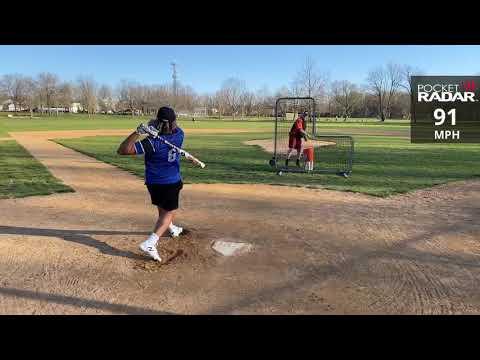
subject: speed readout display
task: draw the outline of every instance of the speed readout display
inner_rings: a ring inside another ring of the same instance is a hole
[[[480,76],[412,76],[411,80],[412,88],[412,106],[411,137],[411,143],[480,143],[480,91],[476,89],[480,84]]]

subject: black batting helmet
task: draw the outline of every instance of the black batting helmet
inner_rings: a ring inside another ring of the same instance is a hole
[[[160,108],[157,113],[156,119],[152,119],[149,123],[149,125],[153,125],[155,127],[159,130],[161,134],[170,134],[176,127],[176,115],[174,110],[170,107],[165,106]]]

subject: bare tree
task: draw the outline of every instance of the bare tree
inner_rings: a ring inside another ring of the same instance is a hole
[[[345,122],[351,115],[355,108],[361,103],[362,97],[356,86],[348,81],[344,80],[345,81],[337,81],[332,84],[332,96],[334,103],[340,108]]]
[[[89,77],[80,77],[78,80],[78,87],[79,89],[81,102],[84,109],[86,109],[89,117],[96,112],[97,106],[97,85],[93,78]]]
[[[296,78],[292,81],[291,86],[290,92],[293,97],[300,97],[307,96],[305,93],[302,80],[300,80],[298,74]]]
[[[242,107],[243,111],[242,111],[244,115],[249,116],[253,115],[256,102],[256,97],[254,93],[249,91],[246,91],[242,96],[241,103],[242,101]]]
[[[372,93],[377,98],[377,102],[378,114],[380,117],[381,121],[384,121],[385,119],[386,106],[388,93],[388,75],[386,71],[381,67],[379,67],[369,72],[367,79],[369,85],[369,89]]]
[[[135,90],[138,85],[131,81],[122,80],[119,86],[118,91],[119,105],[125,110],[130,110],[133,117],[138,105],[136,102],[137,98]]]
[[[276,91],[275,92],[274,96],[276,97],[274,98],[287,97],[292,95],[292,94],[290,90],[289,90],[287,86],[282,86]]]
[[[193,112],[197,102],[196,101],[197,96],[193,89],[191,87],[187,86],[178,86],[177,91],[177,96],[176,103],[178,108],[185,111],[189,112]]]
[[[114,108],[112,92],[111,88],[107,85],[103,84],[105,85],[100,86],[98,90],[97,98],[100,111],[107,113],[110,111],[113,111]]]
[[[100,86],[98,90],[98,98],[101,99],[110,99],[112,96],[112,92],[111,88],[107,85],[103,84],[105,85]]]
[[[2,94],[2,98],[12,101],[14,105],[14,109],[16,110],[16,105],[14,99],[13,101],[14,93],[14,87],[15,89],[14,82],[14,75],[8,74],[2,77],[0,81],[0,90]]]
[[[406,92],[398,92],[394,98],[392,102],[391,109],[391,113],[392,117],[397,118],[407,119],[410,118],[410,101],[411,103],[410,95]]]
[[[216,92],[214,98],[213,98],[215,109],[216,109],[218,113],[218,117],[220,120],[225,113],[228,106],[228,104],[226,98],[226,93],[225,89],[222,88]]]
[[[17,109],[22,109],[22,105],[25,105],[27,94],[28,89],[27,78],[20,74],[8,74],[3,76],[0,82],[0,86],[1,90],[8,99],[11,100],[14,106],[14,110],[16,113]]]
[[[25,105],[29,110],[30,114],[30,118],[33,118],[33,111],[35,104],[38,99],[38,85],[36,81],[32,78],[30,77],[26,77],[24,78],[25,84]]]
[[[170,105],[170,102],[169,102],[171,98],[170,94],[169,87],[168,85],[157,85],[152,87],[152,90],[149,103],[152,108],[152,113],[155,113],[160,106],[165,106]]]
[[[274,104],[275,100],[270,91],[266,85],[265,85],[256,92],[256,110],[257,114],[265,117],[272,116],[273,112]]]
[[[408,117],[412,93],[410,77],[421,72],[409,66],[400,66],[391,63],[385,66],[374,69],[367,75],[368,88],[359,88],[348,81],[338,81],[333,83],[327,94],[326,90],[330,84],[327,76],[318,72],[312,59],[308,57],[290,87],[283,87],[271,93],[266,86],[254,93],[246,88],[245,82],[236,78],[230,78],[223,82],[221,88],[214,94],[199,95],[190,87],[177,83],[175,100],[179,111],[195,112],[200,105],[208,115],[231,115],[234,119],[240,116],[270,116],[274,115],[275,98],[289,96],[310,96],[316,100],[317,110],[327,116],[332,113],[342,114],[345,120],[349,117],[368,117],[378,115],[383,121],[394,116]],[[129,110],[133,116],[140,112],[144,114],[154,114],[159,107],[167,105],[172,106],[173,96],[172,84],[144,85],[131,81],[122,81],[116,89],[115,95],[110,87],[104,85],[98,88],[93,78],[80,78],[75,86],[65,82],[60,82],[56,75],[49,73],[42,73],[34,80],[18,74],[5,75],[0,80],[0,98],[12,100],[15,110],[22,108],[32,109],[36,106],[51,113],[53,108],[66,107],[70,107],[73,101],[81,102],[90,115],[97,110],[97,101],[100,111],[107,112],[114,110]],[[299,104],[292,103],[287,113],[296,113]],[[288,109],[282,109],[286,114]]]
[[[37,84],[38,82],[39,99],[43,110],[46,105],[49,114],[51,114],[51,109],[56,105],[59,79],[57,75],[50,73],[42,73],[38,75]],[[58,116],[58,110],[57,113]]]
[[[225,102],[233,117],[233,120],[235,120],[235,116],[238,112],[240,108],[242,96],[246,90],[245,82],[236,78],[230,78],[225,80],[222,86],[221,92],[222,92]]]
[[[386,108],[388,118],[391,118],[391,108],[398,91],[401,85],[402,81],[402,71],[401,66],[396,64],[390,63],[387,65],[388,85],[388,92]]]
[[[135,110],[139,112],[140,116],[141,115],[145,112],[146,102],[146,94],[145,87],[139,84],[136,85],[129,88],[131,97],[132,97]]]
[[[315,61],[311,57],[307,57],[302,67],[298,73],[292,84],[292,94],[297,97],[302,96],[317,98],[322,97],[324,93],[328,78],[326,74],[321,73],[317,70]]]
[[[57,104],[63,107],[65,112],[66,111],[70,108],[74,98],[74,92],[73,85],[68,82],[64,82],[58,85],[57,96]]]
[[[202,107],[205,116],[209,116],[213,113],[214,103],[214,97],[210,94],[204,94],[202,95],[198,95],[196,101],[198,106]]]
[[[149,115],[153,115],[158,107],[157,103],[159,99],[157,99],[157,92],[158,90],[156,86],[147,86],[145,90],[145,99],[146,113]]]
[[[400,86],[405,89],[409,96],[410,100],[410,118],[413,123],[415,123],[414,111],[415,99],[413,99],[413,89],[412,76],[417,76],[422,74],[422,72],[419,68],[415,68],[409,65],[404,65],[401,69],[401,81]]]

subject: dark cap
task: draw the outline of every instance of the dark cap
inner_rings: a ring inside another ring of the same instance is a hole
[[[169,107],[161,107],[158,111],[157,115],[157,119],[160,120],[168,120],[169,123],[171,123],[175,121],[176,119],[176,115],[173,109]]]

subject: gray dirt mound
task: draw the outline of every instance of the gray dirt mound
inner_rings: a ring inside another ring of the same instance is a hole
[[[160,263],[152,260],[145,256],[145,260],[135,260],[134,269],[151,272],[186,264],[190,266],[197,265],[206,265],[214,255],[212,251],[208,248],[209,241],[206,235],[192,230],[185,229],[180,237],[176,238],[161,239],[157,247],[159,254],[163,261]]]
[[[249,145],[256,145],[260,146],[263,150],[269,153],[273,154],[274,150],[274,141],[271,139],[267,139],[265,140],[255,140],[245,141],[244,144]],[[309,140],[308,144],[309,146],[313,146],[314,148],[319,147],[323,147],[334,146],[337,144],[334,142],[323,141],[317,140]]]

